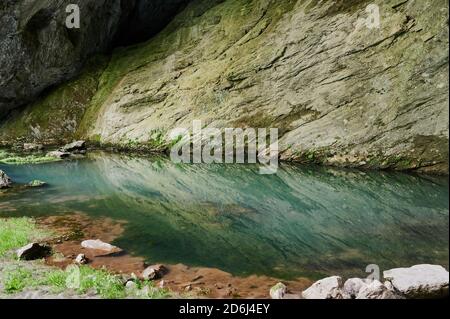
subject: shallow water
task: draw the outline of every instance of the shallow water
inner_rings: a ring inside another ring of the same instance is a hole
[[[88,159],[37,165],[11,166],[0,165],[16,183],[26,183],[37,178],[50,184],[45,188],[0,194],[0,216],[37,216],[81,212],[96,217],[108,217],[128,222],[123,235],[114,244],[154,262],[218,268],[238,275],[261,274],[288,279],[304,276],[314,279],[327,275],[359,276],[364,274],[365,266],[376,263],[382,269],[424,263],[434,263],[448,266],[449,229],[448,178],[424,177],[400,173],[367,172],[316,167],[283,165],[276,175],[259,175],[257,165],[176,165],[165,158],[141,158],[108,154],[92,154]]]

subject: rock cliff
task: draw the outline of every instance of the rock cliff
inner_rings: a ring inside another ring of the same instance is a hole
[[[448,174],[448,3],[443,0],[410,1],[406,0],[373,1],[359,0],[346,1],[266,0],[243,1],[239,0],[194,0],[178,14],[167,27],[147,42],[115,50],[110,57],[93,59],[79,77],[53,90],[21,111],[10,115],[0,127],[0,140],[7,144],[32,140],[47,142],[83,138],[99,143],[131,148],[160,148],[168,145],[167,132],[176,127],[191,127],[193,119],[201,120],[206,127],[279,127],[281,159],[353,167],[407,169]],[[377,28],[372,23],[374,4],[379,8],[380,18]]]
[[[113,44],[129,43],[140,38],[143,29],[150,35],[158,31],[185,0],[57,0],[2,0],[0,7],[0,118],[5,115],[7,111],[31,101],[45,89],[69,79],[78,72],[87,58],[95,53],[107,52]],[[68,4],[78,4],[80,12],[80,28],[74,28],[70,29],[66,27],[66,19],[72,11],[66,12]],[[133,28],[128,28],[131,23]]]

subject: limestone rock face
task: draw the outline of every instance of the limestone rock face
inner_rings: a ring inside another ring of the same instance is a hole
[[[441,266],[437,265],[416,265],[409,268],[400,268],[388,270],[383,273],[385,279],[391,283],[394,288],[403,294],[406,298],[427,298],[446,297],[449,293],[449,274],[447,270]]]
[[[5,115],[7,111],[30,101],[45,89],[68,79],[78,72],[86,58],[95,53],[101,53],[107,51],[115,42],[119,42],[119,37],[133,37],[133,30],[139,30],[144,38],[151,35],[143,31],[151,32],[164,25],[168,19],[184,0],[172,0],[168,1],[156,0],[66,0],[59,1],[47,0],[2,0],[0,7],[0,118]],[[66,27],[66,19],[69,14],[66,10],[68,4],[78,4],[80,11],[80,29],[70,29]],[[131,18],[135,28],[126,32]]]
[[[119,25],[122,14],[120,0],[97,0],[75,1],[69,0],[57,1],[47,0],[19,1],[5,0],[0,6],[0,116],[5,115],[6,111],[29,101],[46,88],[67,79],[76,73],[84,59],[93,53],[105,51],[113,39]],[[81,29],[66,29],[65,22],[67,17],[66,8],[69,3],[78,3],[80,7],[82,23]]]
[[[86,101],[83,115],[76,118],[72,124],[74,137],[114,145],[142,145],[159,148],[168,142],[169,132],[175,128],[192,128],[192,120],[201,120],[204,126],[219,128],[232,127],[279,128],[281,159],[341,166],[372,168],[414,169],[420,171],[448,173],[448,41],[447,4],[441,0],[407,1],[389,0],[327,1],[319,2],[282,0],[278,1],[194,0],[161,32],[146,43],[115,51]],[[27,127],[20,127],[23,137],[36,138],[36,127],[40,127],[39,135],[47,137],[46,120],[36,116],[32,121],[28,113],[19,115],[0,130],[0,140],[7,140],[19,127],[13,123],[22,123],[28,118]],[[379,25],[371,25],[374,4],[379,10]],[[56,101],[55,107],[63,110],[64,104]],[[39,105],[32,105],[30,109],[39,110]]]

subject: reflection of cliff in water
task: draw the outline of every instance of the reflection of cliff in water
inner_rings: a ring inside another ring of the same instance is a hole
[[[314,275],[332,273],[357,275],[356,271],[363,271],[366,265],[376,263],[382,268],[423,263],[448,263],[448,182],[444,179],[430,179],[398,173],[346,171],[327,168],[282,166],[277,175],[263,176],[258,174],[258,167],[239,165],[177,165],[163,158],[149,159],[107,155],[88,161],[69,163],[64,171],[52,170],[47,165],[48,175],[55,174],[64,182],[61,190],[54,187],[46,191],[42,205],[56,195],[89,196],[87,201],[67,201],[59,211],[74,209],[97,215],[129,220],[124,236],[114,243],[137,254],[148,257],[150,261],[215,267],[238,274],[261,273],[278,276]]]
[[[199,259],[228,270],[233,270],[234,265],[243,270],[247,268],[263,272],[273,268],[310,269],[310,270],[343,268],[374,263],[394,265],[401,260],[414,259],[425,262],[429,259],[430,245],[446,247],[448,241],[444,235],[442,224],[447,218],[446,196],[441,187],[417,177],[401,174],[348,172],[334,169],[285,167],[275,176],[260,176],[256,167],[237,165],[194,165],[178,166],[162,159],[152,162],[141,159],[126,160],[113,157],[96,161],[99,169],[113,187],[120,190],[123,195],[119,197],[129,206],[143,206],[140,210],[153,220],[131,225],[132,233],[143,233],[149,239],[154,237],[158,247],[151,255],[158,259],[164,259],[166,255],[179,256],[187,262],[194,262]],[[136,245],[136,251],[143,254],[147,248]],[[147,226],[151,222],[159,226]],[[441,252],[442,260],[447,256]]]

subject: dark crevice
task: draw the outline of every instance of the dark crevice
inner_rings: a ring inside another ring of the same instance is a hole
[[[112,44],[113,47],[127,46],[146,41],[148,40],[166,27],[171,20],[192,0],[137,0],[131,1],[127,0],[123,0],[121,4],[122,6],[122,12],[126,13],[122,20],[122,22],[118,32]]]

